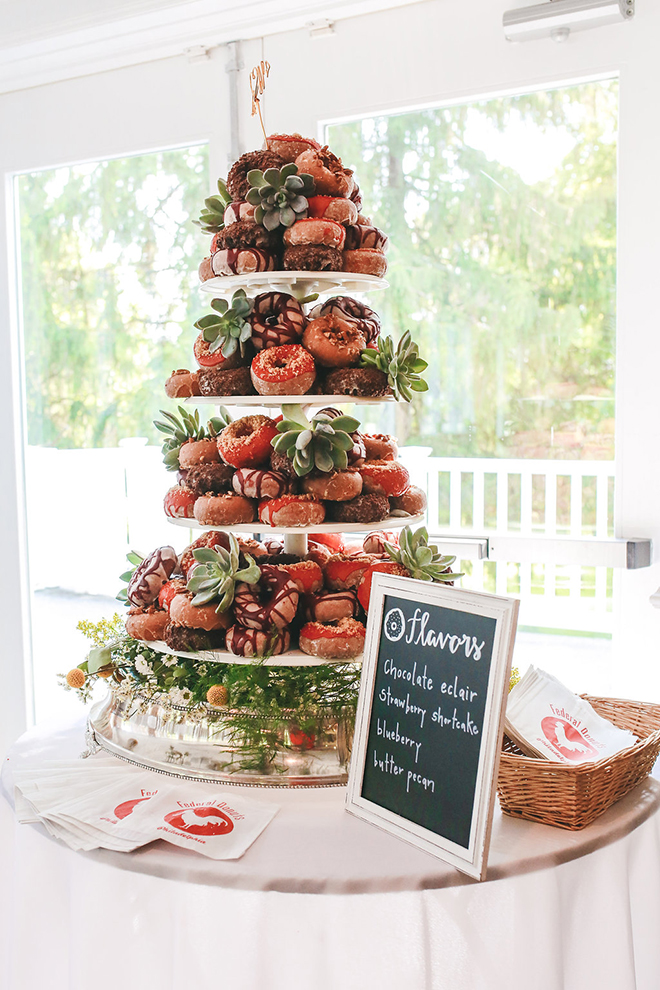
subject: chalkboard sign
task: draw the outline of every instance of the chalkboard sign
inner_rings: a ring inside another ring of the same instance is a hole
[[[518,601],[379,573],[375,574],[372,588],[356,727],[347,798],[347,810],[431,852],[479,880],[485,875],[504,717],[518,609]]]

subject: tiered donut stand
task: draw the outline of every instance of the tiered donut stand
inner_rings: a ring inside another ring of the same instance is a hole
[[[214,782],[266,786],[329,786],[346,784],[352,737],[352,720],[320,717],[315,722],[313,734],[303,734],[304,744],[295,745],[297,725],[292,735],[292,719],[283,711],[281,719],[267,727],[283,743],[276,763],[268,774],[240,766],[241,746],[237,746],[234,732],[223,728],[222,717],[207,721],[192,717],[184,706],[174,718],[171,704],[165,709],[154,700],[137,714],[131,704],[118,702],[111,696],[93,707],[89,719],[89,742],[130,762],[171,775]],[[278,272],[218,277],[203,282],[202,288],[218,297],[229,297],[240,287],[252,295],[271,290],[284,291],[302,299],[314,293],[331,296],[338,290],[355,294],[388,287],[385,279],[340,272]],[[188,404],[243,407],[252,412],[257,408],[269,410],[291,403],[314,407],[391,402],[394,397],[364,398],[342,395],[304,395],[197,396],[183,400]],[[302,557],[307,553],[309,533],[361,533],[378,530],[390,530],[423,522],[422,516],[393,516],[376,523],[325,523],[304,527],[269,527],[267,533],[284,535],[284,553]],[[254,658],[242,657],[224,650],[178,653],[162,642],[148,644],[158,652],[197,659],[202,663],[255,664]],[[311,656],[299,650],[290,651],[255,662],[270,666],[309,667],[335,663],[360,663],[360,656],[350,661],[331,661]],[[188,529],[213,530],[252,536],[266,535],[261,523],[204,526],[191,519],[167,518],[170,524]]]

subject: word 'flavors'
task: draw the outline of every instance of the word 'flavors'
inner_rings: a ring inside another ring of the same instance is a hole
[[[475,661],[480,661],[485,642],[478,643],[475,636],[447,633],[427,628],[430,620],[430,613],[417,608],[412,618],[406,619],[403,612],[400,608],[396,607],[389,610],[384,619],[383,628],[386,638],[392,642],[397,642],[405,637],[405,643],[409,645],[444,649],[448,649],[453,655],[463,648],[466,658],[471,658]]]

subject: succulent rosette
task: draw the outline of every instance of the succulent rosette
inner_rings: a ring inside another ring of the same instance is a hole
[[[346,470],[348,463],[348,452],[353,450],[354,440],[350,434],[354,433],[360,425],[358,420],[346,415],[334,416],[322,411],[308,420],[301,406],[292,404],[282,406],[283,418],[277,425],[278,435],[270,443],[278,453],[286,455],[292,462],[295,473],[300,477],[305,476],[315,469],[324,473]]]
[[[314,195],[315,185],[313,177],[306,173],[299,173],[296,165],[291,163],[279,168],[270,168],[263,171],[255,169],[248,172],[247,177],[250,187],[246,198],[248,203],[255,206],[254,220],[271,232],[280,226],[291,227],[297,220],[306,218],[308,211],[308,197]]]
[[[226,207],[231,203],[231,197],[223,180],[219,179],[217,181],[219,196],[212,196],[205,199],[205,208],[201,213],[199,219],[191,221],[201,228],[204,233],[214,234],[224,229],[224,215]]]
[[[230,534],[229,539],[230,546],[228,550],[221,547],[213,548],[206,547],[193,550],[193,556],[198,563],[194,567],[187,582],[188,589],[194,593],[192,604],[199,607],[218,599],[217,612],[224,612],[230,607],[234,599],[235,587],[237,583],[257,584],[262,573],[253,558],[249,554],[244,555],[245,564],[241,567],[239,547],[235,537]]]
[[[247,321],[253,307],[253,302],[247,296],[243,289],[239,289],[232,295],[231,306],[223,299],[214,298],[210,304],[215,313],[202,317],[193,326],[201,331],[204,339],[208,343],[210,354],[220,350],[224,359],[231,357],[239,347],[242,356],[245,356],[246,345],[252,334],[252,325]]]
[[[401,529],[399,536],[399,547],[389,543],[384,544],[384,550],[393,562],[403,566],[411,578],[442,583],[452,582],[456,579],[462,577],[463,573],[455,573],[451,571],[451,566],[456,560],[455,556],[447,556],[440,554],[436,545],[428,545],[428,530],[423,526],[413,532],[410,526]]]
[[[190,440],[196,441],[216,437],[233,419],[224,405],[219,408],[220,415],[210,419],[205,427],[201,423],[198,410],[190,412],[180,405],[178,411],[178,416],[165,410],[160,410],[161,415],[165,417],[165,421],[153,421],[156,428],[166,436],[161,449],[165,466],[170,471],[179,471],[179,452],[184,443]]]
[[[376,348],[368,348],[362,351],[360,362],[362,367],[373,367],[387,375],[389,386],[392,390],[396,399],[412,400],[412,392],[428,391],[428,383],[419,376],[428,366],[427,362],[419,357],[418,345],[413,341],[410,332],[406,330],[395,350],[394,340],[391,336],[379,337]]]

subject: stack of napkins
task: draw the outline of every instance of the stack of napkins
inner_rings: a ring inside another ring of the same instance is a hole
[[[20,822],[41,822],[51,834],[76,850],[107,849],[129,851],[159,838],[218,860],[239,858],[267,826],[279,807],[228,790],[185,780],[176,780],[122,763],[111,757],[98,756],[83,760],[45,762],[37,767],[13,770],[16,815]]]
[[[505,731],[524,753],[530,756],[572,765],[600,760],[611,756],[635,744],[638,740],[631,732],[618,728],[598,714],[588,702],[574,694],[552,675],[531,666],[509,694],[505,720]]]

